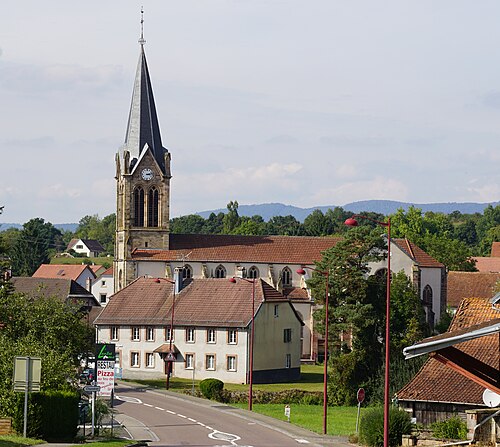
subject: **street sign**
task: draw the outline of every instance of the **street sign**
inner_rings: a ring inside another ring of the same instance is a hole
[[[364,401],[365,397],[365,390],[362,388],[360,388],[357,393],[357,397],[358,403],[362,403]]]
[[[175,356],[172,352],[168,352],[166,356],[166,360],[169,361],[173,361],[175,360]]]
[[[41,371],[41,357],[18,357],[15,357],[14,366],[14,376],[13,380],[14,384],[14,391],[19,392],[36,392],[40,391]]]
[[[99,395],[103,397],[110,397],[114,391],[115,371],[115,344],[109,343],[96,344],[96,377],[97,383],[100,387]]]
[[[88,385],[84,387],[84,391],[88,393],[97,392],[98,392],[102,389],[101,388],[100,386]]]
[[[290,422],[290,406],[288,405],[285,406],[285,412],[284,410],[285,415],[287,418],[288,422]]]

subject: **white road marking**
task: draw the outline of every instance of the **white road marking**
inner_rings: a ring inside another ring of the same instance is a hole
[[[155,409],[157,409],[161,411],[164,411],[164,409],[160,407],[155,406]]]
[[[205,427],[207,426],[203,423],[198,421],[197,424],[201,426]]]
[[[115,395],[115,398],[118,400],[125,402],[132,403],[141,404],[143,403],[140,399],[133,397],[125,396]]]
[[[299,443],[306,444],[310,444],[308,443],[310,442],[304,439],[294,439]]]
[[[193,422],[198,422],[196,420],[192,418],[189,418],[187,419]]]
[[[237,446],[236,441],[240,440],[242,438],[237,435],[229,433],[221,432],[217,430],[212,430],[214,431],[207,436],[210,438],[216,440],[222,440],[228,442],[232,445]]]
[[[142,403],[146,406],[149,407],[153,407],[153,405],[145,403]]]
[[[173,414],[175,415],[176,413],[170,410],[166,410],[168,413]]]
[[[181,414],[178,414],[176,415],[182,418],[188,418],[186,416]]]

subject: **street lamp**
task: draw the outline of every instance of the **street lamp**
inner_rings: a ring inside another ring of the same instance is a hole
[[[328,325],[329,319],[328,315],[329,307],[329,271],[323,271],[310,267],[305,266],[302,268],[297,270],[296,272],[301,275],[305,275],[305,270],[303,269],[308,269],[324,276],[325,278],[325,325],[324,354],[324,391],[323,414],[323,434],[327,434],[327,406],[328,402],[327,395],[327,376],[328,368],[327,370],[328,360]]]
[[[254,340],[254,333],[255,311],[255,287],[256,279],[238,278],[247,282],[252,283],[252,306],[251,329],[250,339],[249,354],[249,383],[248,406],[248,410],[252,412],[253,400],[253,374]],[[228,280],[233,283],[237,282],[235,277],[233,277]]]
[[[174,323],[174,319],[176,288],[176,282],[172,280],[166,279],[165,280],[173,285],[173,296],[171,316],[170,334],[169,339],[169,354],[172,354],[172,343],[174,331],[173,327]],[[167,369],[166,388],[168,391],[170,384],[170,375],[172,371],[172,360],[167,359]]]
[[[358,224],[356,218],[367,219],[379,225],[387,228],[388,237],[387,246],[388,253],[387,258],[387,269],[386,292],[386,317],[385,340],[385,365],[384,388],[384,447],[389,447],[389,380],[390,358],[390,298],[391,276],[390,264],[391,252],[391,222],[389,217],[386,222],[381,222],[366,216],[356,214],[349,218],[345,221],[345,225],[350,226],[357,226]]]

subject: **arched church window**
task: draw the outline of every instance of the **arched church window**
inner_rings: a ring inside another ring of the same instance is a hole
[[[159,221],[159,194],[157,188],[150,188],[148,195],[148,227],[158,227]]]
[[[433,292],[432,288],[428,285],[426,285],[423,290],[423,305],[426,307],[431,307],[432,309],[433,294]]]
[[[282,285],[284,287],[290,287],[292,284],[292,274],[291,270],[287,267],[286,267],[281,271],[281,275]]]
[[[133,194],[134,214],[133,225],[137,227],[144,227],[144,190],[140,187],[136,187]]]
[[[226,276],[226,270],[224,266],[222,265],[220,265],[216,267],[215,272],[215,277],[218,278],[225,278]]]
[[[259,271],[257,267],[255,266],[253,266],[249,268],[248,273],[248,278],[252,279],[256,279],[259,278]]]
[[[186,264],[186,265],[183,266],[182,275],[183,279],[188,279],[192,278],[193,274],[193,271],[191,266]]]

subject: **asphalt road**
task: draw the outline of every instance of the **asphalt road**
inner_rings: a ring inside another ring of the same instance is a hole
[[[288,425],[289,430],[280,423],[273,427],[268,420],[263,421],[252,417],[253,413],[248,413],[250,417],[245,416],[245,412],[223,404],[197,399],[176,396],[172,393],[162,393],[120,384],[115,390],[115,408],[122,418],[126,418],[124,422],[134,438],[149,440],[148,444],[154,446],[191,446],[196,447],[221,446],[255,447],[285,447],[307,445],[312,447],[328,445],[344,446],[348,444],[333,442],[331,438],[326,443],[318,442],[314,434]]]

